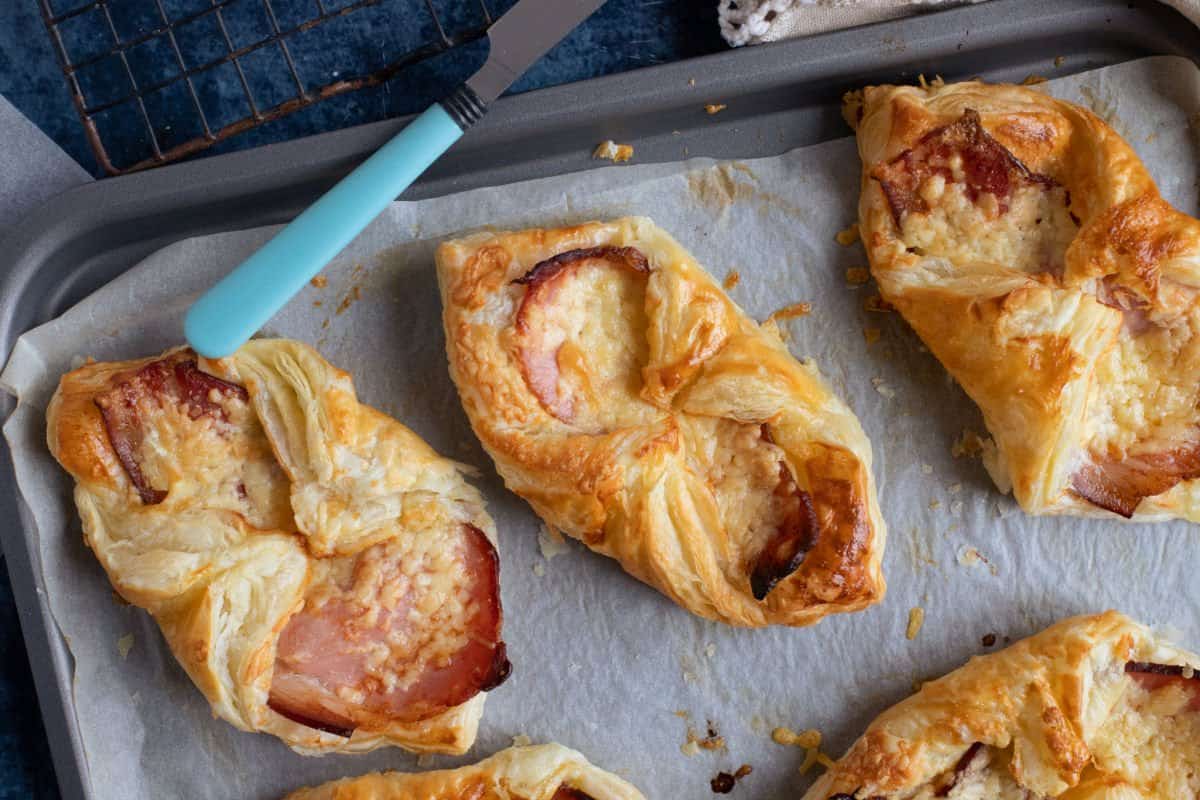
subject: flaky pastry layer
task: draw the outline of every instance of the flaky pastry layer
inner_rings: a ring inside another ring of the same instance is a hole
[[[1096,114],[1030,88],[972,82],[924,87],[877,86],[851,96],[846,115],[855,124],[863,169],[859,228],[883,298],[894,305],[981,409],[995,444],[985,461],[999,488],[1011,491],[1026,512],[1200,520],[1200,222],[1168,206],[1133,150]]]
[[[1123,615],[1112,612],[1067,619],[1000,652],[976,657],[945,677],[925,683],[917,693],[881,714],[843,757],[803,796],[807,800],[1038,800],[1180,800],[1200,793],[1200,675],[1200,657],[1181,651]]]
[[[386,772],[345,779],[293,792],[284,800],[644,800],[643,795],[629,783],[592,765],[579,753],[557,744],[509,748],[473,765],[455,769],[412,774]]]
[[[751,321],[681,246],[646,218],[630,218],[560,229],[478,234],[444,244],[436,251],[450,369],[471,424],[509,488],[527,500],[547,524],[618,560],[625,569],[695,614],[737,625],[810,625],[829,613],[859,610],[882,598],[885,586],[880,567],[885,535],[871,472],[871,448],[853,413],[830,391],[813,366],[795,361],[774,330]]]
[[[473,741],[485,698],[466,679],[464,687],[420,683],[460,651],[467,636],[499,629],[499,601],[495,591],[495,529],[478,493],[464,482],[455,464],[439,456],[408,428],[358,402],[350,377],[297,341],[255,339],[226,360],[206,360],[184,349],[137,361],[88,364],[64,376],[47,410],[49,450],[76,480],[75,495],[85,538],[121,597],[153,614],[174,654],[220,718],[243,730],[271,733],[301,753],[361,752],[389,744],[420,752],[462,753]],[[463,563],[487,571],[471,612],[463,612],[453,593],[462,591]],[[325,692],[320,681],[352,669],[365,671],[358,687]],[[466,561],[450,559],[437,548],[444,541],[467,550]],[[446,620],[435,625],[392,618],[418,612]],[[367,694],[390,698],[398,705],[368,709]],[[462,699],[444,706],[421,704],[434,695]],[[482,620],[475,630],[455,626],[461,618]],[[490,667],[491,651],[475,654]]]

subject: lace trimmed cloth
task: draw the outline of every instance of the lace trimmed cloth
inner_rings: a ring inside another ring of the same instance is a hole
[[[722,35],[732,47],[779,40],[890,19],[940,7],[983,0],[719,0],[719,21]],[[1162,0],[1181,11],[1196,23],[1200,25],[1200,0]]]

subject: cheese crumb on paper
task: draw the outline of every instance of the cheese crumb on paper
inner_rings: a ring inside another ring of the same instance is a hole
[[[968,429],[964,429],[960,435],[954,442],[951,449],[952,455],[956,458],[980,456],[984,450],[984,439],[977,433]]]
[[[543,523],[539,528],[538,537],[539,550],[543,558],[548,561],[568,552],[569,548],[562,534],[558,531],[549,527]]]
[[[135,640],[134,634],[130,633],[120,637],[117,641],[117,648],[121,659],[125,660],[134,646]]]
[[[727,108],[727,105],[722,103],[709,103],[704,106],[705,112],[709,115],[715,115]]]
[[[835,238],[838,244],[847,247],[852,245],[860,240],[860,233],[858,223],[854,223],[848,227],[838,232]]]
[[[906,638],[911,641],[915,639],[919,633],[923,625],[925,617],[925,612],[923,608],[918,606],[909,610],[908,621],[906,629]]]
[[[627,162],[631,159],[634,153],[633,146],[626,144],[618,144],[612,140],[606,140],[598,145],[595,149],[592,156],[595,159],[601,159],[610,160],[617,163]]]
[[[866,284],[870,278],[869,271],[863,267],[851,267],[846,270],[845,275],[845,279],[848,284],[855,286],[860,286]]]

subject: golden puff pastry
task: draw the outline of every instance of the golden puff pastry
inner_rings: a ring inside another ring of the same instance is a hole
[[[829,769],[805,795],[805,800],[1083,800],[1183,800],[1200,797],[1200,671],[1200,657],[1177,649],[1121,614],[1111,612],[1067,619],[998,653],[977,657],[945,677],[924,684],[919,692],[880,715],[846,754]]]
[[[462,753],[473,743],[486,691],[506,678],[494,526],[478,493],[464,482],[457,468],[398,422],[358,402],[350,377],[297,341],[255,339],[229,358],[210,362],[183,348],[139,361],[89,364],[64,376],[47,410],[50,451],[76,480],[75,496],[86,540],[122,597],[153,614],[176,657],[220,717],[243,730],[272,733],[300,752],[359,752],[390,744],[417,751]]]
[[[471,424],[510,488],[528,501],[548,525],[576,537],[695,614],[739,626],[810,625],[829,613],[859,610],[881,599],[885,586],[880,566],[885,537],[871,473],[871,448],[855,416],[824,384],[814,367],[798,364],[773,330],[750,320],[681,246],[646,218],[629,218],[559,229],[479,234],[443,244],[436,253],[450,368]]]
[[[509,748],[473,765],[457,769],[413,774],[391,772],[377,773],[332,782],[290,793],[284,800],[644,800],[643,795],[629,783],[592,765],[579,753],[557,744]]]
[[[992,478],[1030,513],[1112,514],[1144,520],[1176,517],[1200,519],[1200,222],[1168,206],[1132,149],[1094,113],[1027,88],[974,82],[925,88],[878,86],[851,97],[846,115],[855,123],[863,169],[859,226],[882,297],[895,306],[982,411],[996,446],[984,454]]]

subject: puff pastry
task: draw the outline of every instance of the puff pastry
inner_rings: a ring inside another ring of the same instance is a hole
[[[473,765],[451,770],[411,774],[391,772],[377,773],[331,782],[317,787],[298,790],[287,796],[284,800],[644,800],[643,795],[629,783],[592,765],[579,753],[557,744],[510,748]]]
[[[1200,658],[1165,643],[1146,628],[1111,610],[1099,615],[1071,618],[997,653],[976,658],[880,715],[846,754],[805,794],[805,800],[1048,800],[1186,800],[1200,795]]]
[[[847,116],[855,123],[863,168],[859,226],[882,297],[897,308],[981,410],[996,445],[985,461],[997,484],[1031,513],[1065,513],[1145,519],[1180,517],[1200,521],[1200,265],[1200,222],[1168,206],[1132,149],[1094,113],[1027,88],[973,82],[927,88],[878,86],[851,97]]]
[[[812,624],[831,612],[860,610],[881,598],[885,587],[880,565],[885,536],[871,475],[871,448],[855,416],[823,383],[814,367],[797,363],[775,332],[750,320],[681,246],[647,219],[629,218],[552,230],[482,233],[441,245],[436,254],[451,372],[472,425],[509,488],[527,500],[549,526],[569,533],[697,615],[738,625]]]
[[[437,455],[409,429],[358,401],[350,378],[303,344],[285,340],[253,340],[228,359],[208,361],[183,348],[139,361],[89,364],[64,376],[47,410],[50,451],[76,480],[75,497],[86,539],[121,597],[153,614],[175,656],[221,718],[244,730],[270,732],[301,752],[364,751],[388,743],[419,751],[463,753],[473,741],[486,691],[504,679],[509,669],[502,640],[495,529],[478,493],[464,482],[455,464]]]

